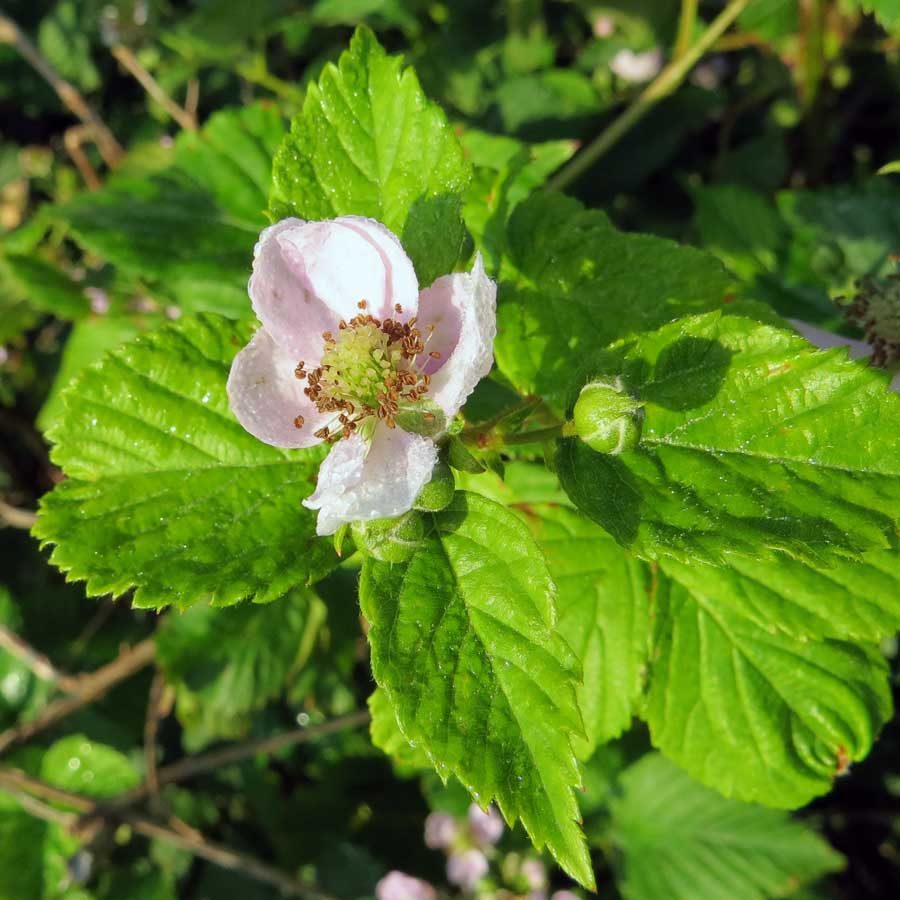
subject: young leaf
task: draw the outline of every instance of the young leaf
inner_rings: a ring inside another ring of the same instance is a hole
[[[82,734],[71,734],[58,740],[45,751],[41,759],[40,775],[43,780],[61,789],[100,799],[112,797],[137,786],[141,779],[140,773],[131,759],[114,748],[94,741]]]
[[[794,890],[842,867],[843,859],[819,835],[781,812],[726,799],[695,782],[665,758],[652,753],[631,766],[620,776],[621,794],[612,801],[612,839],[622,855],[618,867],[618,886],[627,900],[761,900],[793,894]]]
[[[573,791],[580,779],[570,739],[583,728],[576,700],[577,661],[555,627],[555,588],[539,550],[522,522],[508,509],[477,495],[460,493],[446,509],[431,516],[433,528],[407,563],[395,565],[368,559],[364,565],[360,594],[363,611],[369,622],[373,672],[395,711],[399,725],[407,740],[421,746],[444,777],[454,773],[483,805],[495,798],[508,821],[520,818],[537,846],[547,845],[564,868],[584,885],[594,885]]]
[[[582,661],[583,679],[578,688],[578,698],[588,740],[576,739],[574,745],[580,759],[588,758],[596,746],[615,738],[627,728],[636,712],[643,690],[650,649],[653,583],[648,567],[622,550],[602,529],[573,510],[553,504],[526,504],[521,507],[522,515],[547,559],[548,568],[558,587],[559,630]]]
[[[232,358],[249,337],[249,328],[218,317],[200,316],[153,332],[107,355],[101,364],[83,371],[64,395],[66,414],[50,428],[54,460],[69,477],[43,498],[34,535],[56,546],[50,559],[73,578],[86,581],[89,594],[121,594],[135,586],[134,605],[147,607],[188,606],[202,599],[224,605],[248,598],[260,602],[277,599],[294,586],[321,578],[336,562],[330,542],[315,538],[315,515],[299,504],[313,489],[321,450],[285,451],[261,443],[243,430],[231,413],[224,387]]]
[[[167,618],[156,639],[159,661],[170,683],[175,685],[178,715],[186,730],[186,739],[194,749],[217,738],[237,738],[246,731],[249,715],[283,692],[290,675],[302,667],[309,655],[325,614],[323,603],[308,589],[298,588],[271,604],[246,604],[224,610],[198,604],[181,615]]]
[[[692,590],[672,577],[661,584],[652,668],[644,712],[655,745],[697,779],[728,796],[782,808],[796,808],[830,789],[835,777],[866,756],[877,733],[892,713],[887,667],[876,646],[829,639],[817,640],[793,637],[749,618],[722,590],[721,582],[714,582],[702,591]]]
[[[594,349],[626,335],[657,327],[678,316],[720,308],[731,280],[715,257],[654,236],[618,233],[602,212],[584,209],[577,201],[558,194],[538,194],[519,205],[510,220],[509,243],[510,255],[503,268],[498,315],[498,339],[494,348],[500,370],[522,393],[537,393],[561,405],[573,379]]]
[[[442,110],[427,100],[412,69],[404,69],[401,57],[388,56],[370,30],[360,27],[337,65],[327,65],[317,83],[310,84],[302,111],[295,119],[275,159],[269,212],[274,220],[294,215],[305,219],[326,219],[350,213],[380,220],[400,238],[414,265],[422,287],[455,268],[466,233],[461,217],[462,196],[470,179],[470,168]]]
[[[729,552],[758,557],[775,548],[817,565],[893,546],[900,513],[900,397],[886,391],[886,374],[847,360],[843,350],[816,351],[794,334],[738,317],[709,314],[678,321],[597,356],[597,376],[622,376],[625,389],[644,404],[643,429],[638,449],[613,456],[598,454],[574,438],[560,442],[557,462],[561,482],[576,505],[625,545],[647,556],[706,560],[717,564]]]

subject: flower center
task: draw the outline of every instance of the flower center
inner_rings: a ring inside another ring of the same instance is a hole
[[[295,369],[296,378],[309,380],[304,392],[312,401],[320,413],[335,413],[331,423],[315,432],[316,436],[330,442],[349,436],[365,423],[371,428],[379,419],[394,429],[397,413],[422,399],[428,390],[431,378],[416,365],[416,359],[425,352],[427,340],[415,326],[416,318],[404,324],[390,319],[380,320],[364,312],[347,322],[341,321],[336,335],[331,332],[323,333],[326,348],[318,367],[308,372],[302,360]],[[360,301],[359,308],[365,310],[367,301]],[[302,416],[294,424],[302,428]],[[439,354],[431,353],[431,358],[439,358]],[[398,304],[396,312],[403,312]]]

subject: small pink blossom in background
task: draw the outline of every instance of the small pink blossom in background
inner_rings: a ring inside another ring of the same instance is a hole
[[[175,305],[170,305],[165,307],[165,313],[166,317],[172,320],[177,320],[182,316],[182,312],[181,308]]]
[[[551,896],[550,900],[581,900],[577,894],[567,890],[561,890],[559,891],[555,891]]]
[[[468,819],[471,833],[474,840],[481,845],[497,844],[504,831],[504,822],[498,811],[491,805],[485,813],[477,804],[471,804],[468,811]]]
[[[521,865],[520,872],[530,890],[535,891],[539,891],[547,887],[547,874],[545,866],[540,860],[534,859],[525,859]]]
[[[165,149],[171,149],[174,145],[174,140],[172,136],[168,135],[164,135],[159,138],[159,143],[161,147]]]
[[[628,49],[620,50],[610,62],[610,69],[620,78],[630,83],[642,83],[652,80],[661,70],[663,61],[662,52],[657,48],[638,53]]]
[[[83,290],[85,295],[89,300],[90,306],[93,313],[100,315],[107,313],[110,307],[110,303],[108,295],[106,291],[98,287],[88,287]]]
[[[307,222],[291,217],[263,230],[256,246],[249,290],[252,306],[262,326],[233,362],[227,385],[231,408],[241,425],[261,441],[282,448],[305,448],[327,441],[335,446],[320,468],[316,491],[302,503],[318,511],[317,530],[320,535],[332,534],[344,523],[394,517],[408,511],[431,476],[437,457],[435,436],[403,430],[395,419],[398,410],[411,409],[436,421],[435,408],[448,424],[493,364],[493,343],[496,333],[496,286],[486,275],[479,255],[471,272],[446,274],[421,292],[413,266],[396,236],[377,220],[345,215],[333,220]]]
[[[451,855],[448,859],[446,868],[447,878],[449,882],[465,890],[471,891],[487,874],[489,870],[489,864],[487,859],[481,851],[476,849],[469,849],[459,853]]]
[[[425,819],[424,838],[425,845],[432,849],[442,849],[450,846],[456,839],[459,833],[459,824],[453,816],[444,812],[433,812]]]
[[[9,352],[6,346],[0,345],[0,365],[4,364],[8,361],[9,357]]]
[[[593,19],[592,28],[593,34],[598,38],[604,38],[609,37],[615,32],[615,23],[612,17],[600,14]]]
[[[426,882],[396,870],[393,870],[378,882],[375,889],[377,900],[434,900],[436,893],[435,889]]]

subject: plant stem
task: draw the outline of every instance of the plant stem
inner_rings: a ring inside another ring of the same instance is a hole
[[[129,48],[121,44],[117,44],[109,50],[115,58],[139,83],[151,98],[157,102],[183,129],[190,131],[196,130],[197,124],[195,117],[180,106],[170,97],[151,74],[141,65],[139,61]]]
[[[576,156],[548,181],[545,190],[561,190],[576,180],[589,169],[661,100],[677,88],[700,58],[719,38],[749,4],[751,0],[731,0],[722,12],[713,20],[694,45],[689,48],[680,58],[673,59],[635,100],[629,108],[617,118]]]
[[[115,815],[115,820],[129,825],[134,832],[148,838],[161,840],[214,864],[275,887],[288,896],[301,897],[311,900],[332,900],[328,895],[298,881],[279,870],[251,856],[208,841],[198,832],[179,833],[140,815],[124,812]],[[0,772],[0,788],[15,798],[28,812],[37,817],[72,829],[80,823],[101,816],[101,824],[108,825],[102,807],[86,797],[56,788],[14,769],[2,768]],[[42,801],[61,804],[75,810],[81,816],[59,810]]]
[[[511,435],[504,435],[502,439],[504,444],[509,445],[518,445],[532,443],[540,443],[560,437],[565,436],[566,432],[566,424],[563,423],[552,426]]]
[[[33,648],[23,639],[5,626],[0,626],[0,646],[23,663],[36,676],[40,679],[59,686],[63,691],[70,692],[76,689],[78,679],[60,672],[46,656]]]
[[[20,509],[0,500],[0,519],[8,526],[25,530],[30,530],[36,522],[36,514],[29,510]]]
[[[682,0],[677,35],[673,51],[673,59],[680,59],[688,50],[696,21],[698,12],[699,0]]]
[[[73,712],[101,697],[114,686],[150,663],[155,656],[155,643],[152,638],[143,641],[121,653],[117,659],[91,673],[74,678],[72,684],[72,695],[50,703],[36,719],[18,724],[0,734],[0,755],[13,745],[29,739],[51,727]]]
[[[115,168],[123,156],[123,149],[107,126],[74,86],[62,78],[25,35],[13,20],[0,13],[0,43],[5,43],[15,47],[22,56],[53,88],[62,102],[90,131],[101,155],[110,168]]]
[[[266,738],[252,741],[204,754],[190,757],[158,769],[156,773],[156,782],[159,787],[184,780],[213,771],[224,766],[263,754],[270,754],[289,747],[308,742],[316,738],[366,724],[371,719],[368,710],[361,710],[312,726],[296,729]],[[116,807],[132,804],[146,797],[151,791],[150,783],[145,783],[112,799],[110,803]]]

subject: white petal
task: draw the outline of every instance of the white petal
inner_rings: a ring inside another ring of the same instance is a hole
[[[392,317],[395,304],[400,304],[406,316],[414,315],[418,297],[418,287],[412,265],[396,238],[385,228],[373,220],[347,216],[334,220],[305,223],[302,227],[283,230],[276,238],[289,266],[296,276],[304,297],[317,298],[330,312],[335,323],[341,319],[349,320],[363,311],[358,304],[365,301],[365,311],[379,318]],[[291,316],[299,309],[302,313],[304,306],[295,299],[284,313]],[[288,322],[293,329],[295,318]]]
[[[493,364],[493,345],[496,334],[496,284],[485,275],[482,258],[479,253],[471,273],[458,273],[441,278],[432,286],[432,290],[440,285],[441,297],[429,297],[429,303],[433,300],[454,307],[460,315],[460,331],[458,341],[449,356],[432,376],[429,397],[441,407],[449,420],[457,413],[479,381],[488,374]]]
[[[319,510],[317,532],[321,535],[332,534],[344,523],[394,517],[409,510],[421,490],[430,479],[437,457],[437,448],[430,439],[378,424],[370,444],[358,435],[338,441],[320,468],[316,491],[302,503],[309,508]]]
[[[308,224],[297,218],[287,218],[263,230],[255,247],[253,269],[248,289],[254,311],[273,339],[294,357],[294,365],[303,360],[309,369],[317,366],[323,351],[323,332],[336,329],[338,317],[305,288],[293,266],[282,250],[281,241],[286,235],[303,230]]]
[[[417,326],[426,342],[426,351],[417,358],[416,363],[423,372],[432,375],[443,366],[450,357],[458,343],[462,327],[462,315],[461,306],[453,302],[454,284],[459,275],[451,274],[438,278],[432,285],[421,292],[419,299],[419,310]],[[439,354],[437,358],[430,357],[431,352]]]
[[[811,343],[822,350],[837,347],[847,347],[850,358],[856,359],[866,358],[872,354],[873,348],[866,342],[851,339],[819,328],[801,320],[789,319],[788,321]],[[900,392],[900,372],[892,380],[890,386],[892,390]]]
[[[292,354],[278,346],[264,328],[260,328],[247,346],[238,353],[232,364],[227,383],[227,390],[231,408],[238,420],[245,429],[260,440],[271,445],[289,448],[310,447],[322,441],[313,434],[334,416],[321,414],[303,393],[303,383],[294,376],[295,361]],[[303,417],[303,425],[298,428],[295,423],[299,415]]]
[[[334,221],[356,231],[376,246],[381,254],[385,269],[387,281],[382,302],[378,306],[374,298],[370,298],[368,310],[372,315],[382,319],[391,318],[397,321],[405,321],[417,314],[419,287],[414,268],[400,241],[386,226],[374,219],[357,216],[341,216]],[[403,312],[397,313],[395,307],[399,304]]]

